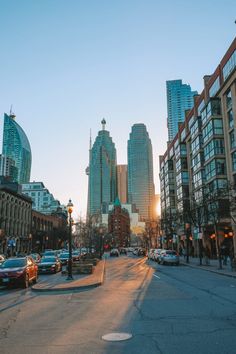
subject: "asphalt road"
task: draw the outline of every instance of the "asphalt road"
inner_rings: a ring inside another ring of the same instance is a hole
[[[0,354],[10,353],[15,354],[41,353],[74,354],[152,354],[156,353],[169,354],[232,354],[236,352],[236,279],[225,277],[198,269],[194,269],[186,266],[160,266],[153,262],[140,258],[123,256],[118,258],[107,259],[105,282],[103,286],[88,291],[59,294],[47,293],[41,294],[19,289],[5,290],[0,290]],[[114,332],[131,333],[133,338],[119,342],[105,342],[101,336]]]

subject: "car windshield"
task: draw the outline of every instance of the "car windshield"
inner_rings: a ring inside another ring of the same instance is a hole
[[[60,255],[60,258],[68,258],[69,256],[69,254],[68,253],[64,253]]]
[[[11,268],[24,267],[26,264],[26,259],[9,259],[5,261],[1,266],[1,268]]]
[[[54,257],[45,257],[47,258],[43,258],[41,261],[41,263],[56,262],[56,258]]]
[[[176,251],[166,251],[166,254],[171,255],[176,255]]]
[[[55,255],[55,252],[53,251],[48,251],[44,253],[44,256],[48,255],[46,256],[51,256]]]
[[[37,259],[39,256],[36,254],[32,254],[30,255],[33,259]]]

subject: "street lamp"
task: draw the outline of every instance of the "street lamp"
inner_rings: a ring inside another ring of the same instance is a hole
[[[186,239],[187,243],[186,247],[187,245],[186,259],[186,263],[189,263],[189,244],[191,232],[191,225],[190,223],[186,223],[185,225],[186,231]]]
[[[72,274],[72,219],[71,215],[73,210],[73,202],[72,204],[71,199],[69,199],[69,201],[67,205],[67,209],[69,216],[69,239],[68,237],[69,245],[69,251],[68,268],[68,273],[67,280],[71,280],[73,279]]]
[[[101,226],[99,229],[99,246],[100,250],[99,251],[100,255],[100,259],[102,259],[103,251],[103,229]]]

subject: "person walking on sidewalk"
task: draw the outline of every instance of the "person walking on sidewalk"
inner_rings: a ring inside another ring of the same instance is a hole
[[[205,263],[206,265],[210,265],[210,251],[209,246],[206,246],[203,252],[204,252]]]
[[[183,246],[182,253],[183,257],[184,255],[184,261],[186,258],[186,250]]]

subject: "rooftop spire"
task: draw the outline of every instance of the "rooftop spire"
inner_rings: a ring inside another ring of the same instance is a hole
[[[106,121],[103,117],[103,120],[101,122],[102,126],[102,130],[105,130]]]
[[[9,116],[13,119],[15,119],[16,115],[13,113],[12,109],[12,105],[11,103],[10,112]]]

